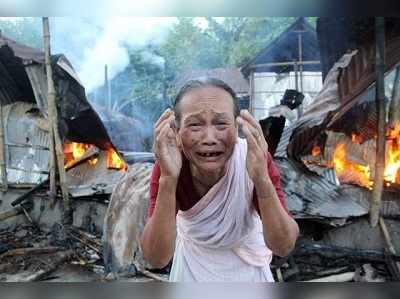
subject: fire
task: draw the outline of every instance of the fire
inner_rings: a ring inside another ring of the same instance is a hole
[[[64,164],[65,168],[66,168],[74,164],[74,163],[82,158],[88,150],[94,147],[94,145],[81,143],[71,142],[73,143],[68,143],[64,144]],[[97,163],[98,159],[96,158],[92,158],[88,160],[89,165],[94,165]]]
[[[72,165],[77,161],[81,159],[89,150],[96,146],[91,144],[77,143],[73,142],[64,144],[64,164],[65,168],[66,168]],[[123,161],[119,154],[114,149],[110,149],[105,152],[106,156],[107,168],[126,171],[128,168],[127,164]],[[90,165],[95,165],[99,162],[99,157],[92,157],[86,162]]]
[[[352,142],[357,144],[361,144],[362,142],[363,141],[361,136],[354,133],[352,133]]]
[[[112,149],[107,151],[107,167],[110,168],[126,171],[128,168],[127,164],[122,160],[120,156],[115,150]]]
[[[371,188],[373,184],[371,176],[370,165],[361,165],[347,159],[346,156],[346,151],[345,144],[341,143],[335,147],[333,158],[333,164],[339,179],[346,177],[356,178],[357,182],[366,187]],[[394,128],[390,128],[387,133],[386,150],[386,157],[384,175],[385,186],[390,187],[393,183],[400,184],[400,122]],[[352,142],[354,143],[361,144],[362,138],[356,134],[352,134]]]
[[[321,150],[319,146],[315,145],[314,145],[312,149],[312,153],[311,151],[313,157],[316,157],[321,154]]]
[[[352,161],[347,160],[345,144],[341,143],[336,146],[333,155],[333,164],[337,175],[338,175],[339,179],[351,173],[355,174],[359,183],[366,187],[371,187],[372,182],[370,180],[370,167],[361,165],[356,163]]]
[[[387,150],[386,161],[384,176],[385,181],[392,183],[400,183],[400,126],[399,122],[393,129],[389,129],[387,136],[387,140],[386,149]]]
[[[73,142],[72,145],[72,155],[74,159],[75,160],[79,160],[86,152],[92,145],[88,144],[78,143]]]

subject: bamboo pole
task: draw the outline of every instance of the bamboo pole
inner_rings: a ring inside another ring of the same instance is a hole
[[[3,192],[7,191],[8,187],[7,177],[6,164],[6,160],[5,149],[6,151],[5,142],[5,132],[4,128],[3,111],[3,106],[1,102],[0,105],[0,166],[1,188]]]
[[[54,133],[52,125],[53,119],[54,118],[53,113],[53,101],[50,100],[50,97],[54,96],[54,86],[51,84],[49,84],[49,76],[47,75],[48,86],[47,109],[49,122],[50,126],[49,130],[50,150],[49,148],[50,154],[50,166],[49,172],[50,172],[49,176],[50,184],[49,192],[49,196],[52,201],[55,199],[57,191],[56,190],[56,154],[54,137]],[[48,47],[46,46],[49,42],[49,37],[50,39],[48,29],[46,33],[45,27],[45,23],[48,22],[47,18],[43,18],[43,34],[45,49],[45,54],[46,74],[47,72],[47,64],[50,64],[50,58],[48,57],[49,53],[46,52]],[[53,87],[53,91],[50,91],[51,87]]]
[[[303,63],[302,65],[303,57],[302,59],[303,53],[302,36],[302,32],[301,30],[298,34],[298,60],[299,70],[300,88],[300,92],[303,92]],[[298,118],[300,118],[301,117],[303,113],[303,108],[301,103],[298,108]]]
[[[105,97],[106,105],[105,105],[110,112],[112,110],[111,95],[111,89],[110,82],[108,78],[108,67],[109,66],[105,65],[105,79],[104,83],[105,89]]]
[[[66,182],[66,178],[64,166],[64,158],[62,144],[58,129],[58,118],[56,104],[56,95],[52,73],[51,60],[50,44],[49,21],[47,17],[43,17],[43,22],[44,47],[45,51],[45,59],[47,79],[48,89],[48,111],[52,134],[54,145],[53,143],[51,151],[56,154],[52,154],[53,163],[53,167],[50,171],[54,171],[54,176],[58,169],[60,185],[62,192],[63,199],[67,201],[69,200],[67,187]]]
[[[375,17],[375,24],[376,54],[375,74],[376,76],[376,83],[375,87],[376,91],[376,104],[378,115],[377,131],[376,152],[375,174],[374,181],[374,187],[371,200],[370,211],[370,225],[375,228],[378,223],[383,188],[385,161],[386,126],[385,116],[386,117],[384,82],[385,60],[385,21],[384,17]]]

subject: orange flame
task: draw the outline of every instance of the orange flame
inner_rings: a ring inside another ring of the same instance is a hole
[[[361,136],[354,133],[352,133],[352,142],[357,144],[361,144],[362,142],[363,141]]]
[[[333,164],[337,175],[339,179],[347,174],[345,173],[351,172],[357,175],[358,183],[364,186],[369,188],[371,187],[370,174],[370,167],[366,166],[360,165],[352,161],[348,161],[346,157],[346,153],[345,144],[341,143],[336,146],[334,151],[333,158]]]
[[[312,153],[311,151],[313,157],[316,157],[321,154],[321,150],[319,146],[315,145],[314,145],[312,149]]]
[[[387,136],[387,142],[386,147],[387,151],[385,167],[384,176],[385,181],[392,183],[400,183],[400,127],[400,123],[397,123],[393,129],[389,129]]]
[[[397,123],[394,128],[390,128],[387,133],[386,152],[386,157],[384,175],[385,186],[391,186],[393,183],[400,184],[400,123]],[[333,161],[334,167],[339,178],[347,172],[349,171],[354,173],[360,181],[359,183],[364,186],[370,188],[374,185],[370,177],[370,166],[364,166],[348,160],[346,158],[346,150],[344,144],[338,144],[334,150]],[[352,134],[352,142],[360,144],[363,138],[355,134]]]
[[[73,142],[71,143],[66,143],[64,146],[64,164],[65,168],[66,168],[73,164],[84,156],[86,152],[95,146],[90,144],[78,143]],[[116,151],[111,149],[106,152],[107,162],[107,168],[121,170],[125,171],[128,169],[128,165],[127,165]],[[97,157],[93,157],[86,162],[91,165],[96,165],[99,159]]]
[[[73,143],[66,143],[64,146],[64,167],[66,168],[72,165],[77,161],[82,158],[85,154],[90,148],[94,147],[94,145],[81,143],[71,142]],[[98,162],[98,158],[92,158],[88,160],[89,165],[94,165]]]
[[[127,164],[124,162],[120,156],[115,150],[112,149],[107,151],[107,167],[109,168],[121,170],[126,171],[128,168]]]

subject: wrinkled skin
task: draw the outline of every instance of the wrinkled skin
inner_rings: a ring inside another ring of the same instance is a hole
[[[224,173],[226,163],[232,154],[237,138],[237,128],[235,120],[233,100],[229,93],[220,88],[214,87],[204,87],[189,91],[183,98],[178,106],[181,117],[177,134],[177,138],[179,146],[190,163],[192,175],[197,183],[210,187],[218,181]]]

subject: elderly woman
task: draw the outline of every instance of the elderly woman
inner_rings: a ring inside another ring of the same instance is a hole
[[[227,84],[217,79],[202,78],[190,81],[181,89],[176,98],[174,110],[166,110],[157,122],[154,131],[155,138],[154,149],[157,160],[152,173],[150,192],[149,217],[141,239],[141,246],[145,257],[154,267],[163,268],[174,257],[169,281],[274,281],[269,267],[273,253],[282,256],[288,255],[293,248],[299,232],[297,224],[286,210],[278,171],[268,152],[268,145],[263,137],[261,127],[248,111],[238,111],[235,93]],[[240,127],[245,138],[241,138],[237,135]]]

